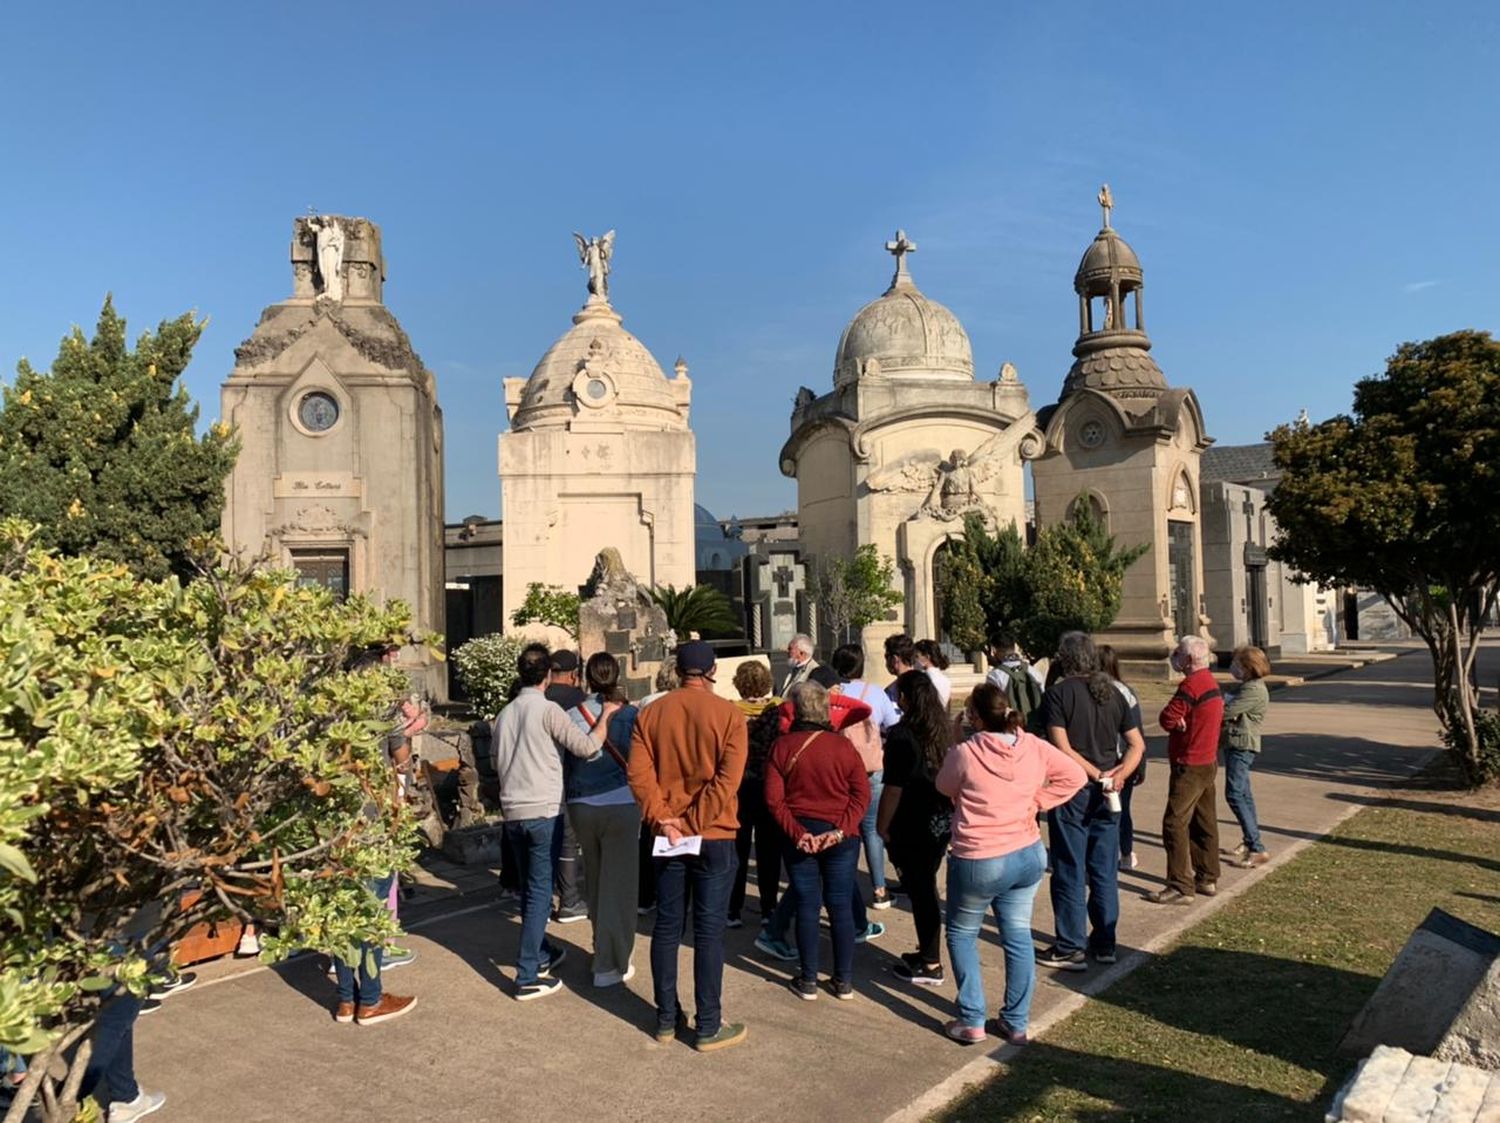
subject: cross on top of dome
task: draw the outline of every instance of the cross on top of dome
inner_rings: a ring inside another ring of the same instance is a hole
[[[891,288],[914,286],[906,262],[906,254],[917,251],[917,245],[908,239],[904,230],[898,229],[894,240],[885,243],[885,249],[896,258],[896,271],[891,284]]]

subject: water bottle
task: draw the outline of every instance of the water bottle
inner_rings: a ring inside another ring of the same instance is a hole
[[[1102,777],[1099,782],[1104,793],[1106,805],[1111,813],[1116,815],[1120,814],[1122,807],[1121,799],[1119,793],[1115,788],[1112,777]]]

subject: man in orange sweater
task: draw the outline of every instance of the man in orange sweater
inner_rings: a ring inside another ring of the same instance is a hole
[[[657,1015],[657,1040],[671,1042],[683,1020],[677,994],[677,963],[690,884],[693,904],[696,1049],[707,1052],[738,1044],[746,1038],[745,1025],[722,1022],[721,1000],[727,906],[737,864],[738,794],[748,751],[747,725],[738,707],[712,693],[717,660],[709,644],[693,640],[678,647],[675,662],[683,685],[640,711],[633,734],[627,778],[646,824],[673,845],[695,836],[702,838],[699,853],[654,859],[657,883],[657,906],[650,951]]]

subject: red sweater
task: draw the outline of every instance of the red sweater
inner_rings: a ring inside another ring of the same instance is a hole
[[[1177,691],[1161,712],[1158,723],[1168,735],[1168,756],[1171,763],[1189,765],[1210,765],[1216,762],[1224,705],[1217,681],[1208,669],[1204,668],[1189,673],[1179,685]]]
[[[860,823],[870,803],[871,791],[862,761],[848,738],[831,732],[803,730],[785,734],[773,744],[766,773],[765,797],[768,810],[784,833],[794,842],[808,831],[799,821],[800,817],[829,822],[847,837],[856,837]]]

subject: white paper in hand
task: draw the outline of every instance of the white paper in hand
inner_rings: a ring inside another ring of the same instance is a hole
[[[700,855],[703,836],[683,836],[674,847],[664,835],[657,835],[653,843],[653,857],[668,857],[690,855]]]

